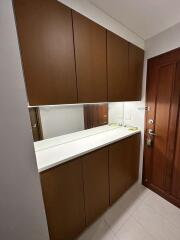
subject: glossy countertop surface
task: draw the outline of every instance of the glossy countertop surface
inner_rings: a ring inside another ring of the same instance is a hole
[[[36,156],[37,161],[38,171],[41,172],[78,157],[90,152],[108,145],[135,134],[140,132],[140,130],[130,130],[124,127],[114,126],[105,125],[100,127],[94,128],[73,133],[53,138],[40,141],[34,143]]]

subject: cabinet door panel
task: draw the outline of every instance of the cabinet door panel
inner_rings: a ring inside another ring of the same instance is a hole
[[[139,166],[139,158],[140,138],[140,134],[137,134],[133,136],[120,141],[114,144],[109,147],[109,164],[110,186],[110,200],[111,204],[115,202],[138,178]]]
[[[128,66],[129,62],[128,49],[128,42],[113,33],[109,31],[107,31],[107,57],[108,77],[108,100],[111,101],[124,101],[129,99],[125,96],[127,96],[130,86],[128,80]]]
[[[76,63],[77,77],[78,97],[78,101],[86,103],[91,102],[102,102],[107,101],[107,85],[106,62],[106,29],[105,29],[94,22],[74,11],[73,12],[73,19],[74,33],[75,49]]]
[[[41,173],[41,180],[44,200],[47,218],[50,235],[50,240],[72,240],[81,233],[85,226],[85,219],[84,202],[83,189],[82,170],[82,166],[81,161],[77,159],[68,163],[59,166],[49,170]]]
[[[109,190],[108,169],[108,148],[105,148],[91,153],[82,157],[83,167],[84,185],[85,199],[86,221],[87,225],[88,225],[92,222],[108,208],[109,204]]]
[[[144,55],[144,51],[136,46],[132,44],[129,44],[129,81],[128,79],[129,84],[129,88],[127,94],[126,100],[130,100],[134,101],[137,100],[141,100],[142,83],[143,69]]]
[[[25,0],[14,0],[14,5],[17,27],[20,44],[24,74],[26,83],[27,93],[30,105],[42,105],[66,103],[73,103],[77,102],[77,96],[76,81],[74,51],[73,40],[72,19],[71,11],[72,10],[55,0],[33,0],[29,1]]]

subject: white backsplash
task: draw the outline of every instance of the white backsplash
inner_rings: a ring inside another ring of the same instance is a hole
[[[144,122],[145,104],[141,101],[136,101],[134,102],[123,102],[109,103],[109,123],[124,124],[128,126],[134,126],[140,128],[142,131],[144,128]]]
[[[108,116],[108,120],[109,124],[115,123],[119,124],[123,124],[124,114],[124,103],[122,102],[116,102],[114,103],[109,103],[108,110],[109,108]]]
[[[135,101],[137,102],[124,102],[124,123],[129,126],[135,126],[141,129],[142,131],[144,128],[144,121],[145,105],[144,103],[140,101]]]

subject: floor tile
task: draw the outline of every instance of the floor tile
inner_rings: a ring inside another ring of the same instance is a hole
[[[153,192],[141,185],[136,184],[128,191],[98,220],[83,233],[77,240],[180,240],[180,210]]]
[[[154,240],[154,239],[139,223],[132,217],[117,233],[116,236],[117,240]]]
[[[111,230],[103,219],[102,217],[101,219],[96,222],[85,231],[78,239],[79,240],[117,240]]]
[[[149,192],[148,195],[148,197],[146,198],[144,203],[155,210],[156,211],[163,217],[167,219],[167,221],[168,221],[172,224],[179,229],[180,227],[180,209],[175,206],[164,199],[158,195],[153,192]]]
[[[152,235],[155,239],[160,240],[179,240],[180,238],[180,230],[173,226],[175,225],[170,224],[166,217],[162,217],[162,215],[160,215],[158,211],[154,210],[153,208],[148,206],[144,201],[142,204],[133,215],[133,216],[136,220],[138,222],[145,228],[148,233]]]
[[[106,212],[104,216],[105,220],[107,223],[111,228],[114,233],[116,233],[129,218],[133,213],[139,206],[143,201],[146,196],[147,196],[147,192],[148,190],[144,187],[140,185],[134,185],[128,192],[121,197],[119,201],[118,201]]]

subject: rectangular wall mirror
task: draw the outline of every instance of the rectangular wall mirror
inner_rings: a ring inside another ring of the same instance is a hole
[[[123,103],[99,103],[97,104],[83,104],[61,105],[49,106],[29,107],[29,111],[34,141],[39,141],[67,134],[84,130],[104,125],[111,123],[123,123]]]

